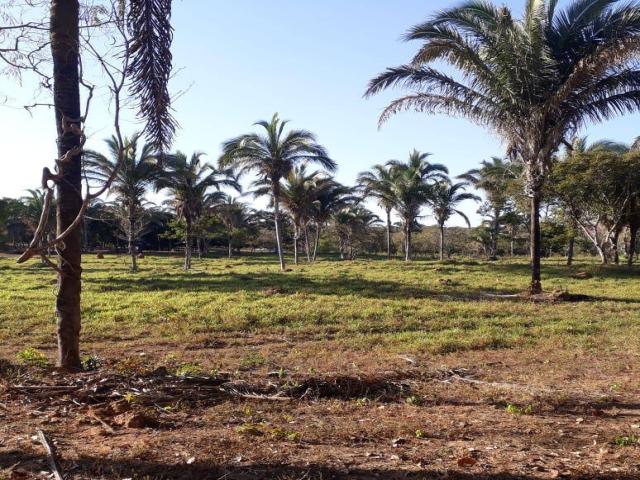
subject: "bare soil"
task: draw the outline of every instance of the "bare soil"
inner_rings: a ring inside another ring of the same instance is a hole
[[[195,337],[183,343],[146,344],[144,339],[123,344],[104,343],[84,346],[102,360],[97,370],[71,376],[45,368],[15,366],[15,350],[2,346],[0,372],[0,479],[49,478],[50,471],[44,449],[35,436],[39,428],[56,444],[66,479],[326,479],[339,478],[362,479],[536,479],[559,478],[594,479],[639,479],[640,471],[640,361],[637,355],[608,352],[567,352],[559,348],[483,351],[421,357],[355,350],[330,339],[250,336]]]

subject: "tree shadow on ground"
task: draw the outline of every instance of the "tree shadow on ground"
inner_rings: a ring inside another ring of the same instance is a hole
[[[207,292],[214,293],[236,293],[240,291],[257,293],[266,296],[303,294],[337,296],[354,296],[373,299],[430,299],[438,301],[501,302],[509,301],[522,302],[524,298],[512,296],[522,292],[512,290],[469,287],[462,282],[453,282],[440,288],[419,287],[392,281],[369,280],[356,276],[342,275],[315,277],[291,272],[285,273],[256,273],[246,274],[218,272],[176,272],[156,278],[86,278],[85,283],[101,292],[120,291],[127,294],[154,292],[175,291],[189,293]],[[573,301],[614,302],[640,304],[640,299],[618,298],[600,296],[576,297]]]
[[[428,469],[418,472],[414,472],[393,468],[368,469],[364,468],[346,468],[338,469],[321,465],[313,465],[302,467],[279,464],[256,464],[240,466],[200,462],[189,464],[165,464],[158,462],[139,460],[115,460],[83,456],[75,461],[62,461],[62,468],[69,472],[68,479],[73,480],[112,480],[124,478],[147,478],[155,480],[261,480],[265,479],[278,480],[292,480],[296,479],[315,480],[369,480],[373,479],[392,480],[400,479],[419,480],[444,479],[453,480],[533,480],[541,477],[503,472],[493,473],[450,471]],[[26,454],[15,452],[0,453],[0,466],[18,465],[19,469],[35,476],[44,470],[48,470],[46,457],[42,455]],[[612,480],[637,480],[637,475],[607,472],[606,477],[601,474],[578,474],[562,477],[577,480],[596,480],[604,478]]]

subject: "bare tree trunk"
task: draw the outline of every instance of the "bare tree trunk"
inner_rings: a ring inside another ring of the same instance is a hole
[[[620,227],[614,231],[614,232],[611,239],[612,248],[614,263],[618,266],[620,262],[619,247],[619,238],[621,231]]]
[[[531,261],[531,277],[530,294],[537,294],[542,293],[541,272],[541,240],[540,217],[541,192],[535,191],[531,199],[531,216],[530,239]]]
[[[232,257],[232,235],[229,231],[228,233],[228,258],[231,259]]]
[[[405,261],[408,262],[411,260],[411,229],[410,222],[405,222]]]
[[[568,266],[572,266],[574,256],[575,242],[575,237],[571,236],[568,243],[567,252],[566,257],[567,257],[566,261],[566,265]]]
[[[81,120],[79,82],[79,0],[52,0],[50,11],[51,48],[53,64],[55,118],[58,137],[57,141],[58,153],[60,158],[70,150],[80,145],[80,134],[64,127],[64,123],[69,122],[80,126]],[[58,291],[56,297],[57,330],[58,334],[58,365],[66,370],[77,371],[81,369],[81,364],[79,343],[81,326],[81,310],[80,306],[81,284],[81,264],[82,230],[77,228],[65,238],[65,249],[60,249],[59,260]],[[57,232],[61,233],[66,230],[79,214],[83,200],[81,194],[81,153],[58,165],[62,179],[57,183]]]
[[[439,225],[440,236],[439,237],[439,257],[440,261],[444,261],[444,235],[445,235],[444,231],[444,227],[443,225]]]
[[[630,228],[630,234],[629,247],[627,263],[629,267],[633,266],[636,250],[638,227],[639,226],[633,225]]]
[[[386,227],[387,253],[387,258],[390,259],[391,257],[391,210],[387,208],[386,213],[386,219],[387,223]]]
[[[274,212],[275,225],[277,250],[279,259],[280,268],[281,272],[285,270],[285,263],[282,249],[282,245],[280,227],[280,217],[279,219],[280,208],[279,189],[277,185],[274,185],[273,190]]]
[[[596,245],[596,249],[598,254],[599,255],[601,260],[601,264],[606,265],[609,263],[609,257],[605,247],[601,245]]]

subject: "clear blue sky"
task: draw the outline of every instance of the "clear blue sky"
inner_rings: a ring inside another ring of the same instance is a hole
[[[378,131],[377,116],[392,94],[365,100],[361,97],[369,79],[387,67],[406,62],[418,45],[399,41],[403,32],[435,11],[457,3],[449,0],[175,0],[174,5],[174,57],[177,73],[172,90],[188,90],[175,102],[176,116],[181,126],[175,147],[187,152],[198,150],[206,152],[210,161],[216,160],[222,140],[250,130],[253,122],[278,112],[295,126],[312,130],[339,164],[338,180],[351,184],[358,173],[371,165],[393,158],[404,159],[413,148],[433,153],[433,161],[446,164],[455,175],[474,167],[480,160],[503,153],[500,142],[489,133],[465,121],[410,113],[399,114]],[[52,113],[46,110],[36,111],[32,119],[21,108],[0,108],[4,129],[3,142],[4,164],[9,167],[0,178],[0,196],[20,196],[28,188],[36,187],[42,166],[51,164],[55,154]],[[586,132],[592,139],[605,138],[628,141],[640,134],[637,115],[589,128]],[[91,117],[88,127],[90,148],[101,148],[100,140],[110,134],[110,121],[105,111]],[[3,77],[0,92],[10,92],[15,105],[31,97],[32,86],[28,82],[21,88]],[[508,0],[518,12],[524,0]],[[474,214],[476,207],[468,204],[464,210]],[[127,128],[131,133],[137,126],[131,123]]]

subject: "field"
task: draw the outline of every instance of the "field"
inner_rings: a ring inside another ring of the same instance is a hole
[[[12,258],[0,258],[0,478],[46,478],[46,455],[31,438],[39,427],[55,440],[69,479],[275,478],[280,479],[375,478],[507,478],[640,478],[640,306],[639,271],[620,266],[601,267],[585,257],[569,270],[559,258],[544,263],[543,280],[546,290],[567,291],[575,296],[535,301],[510,296],[527,286],[527,260],[434,262],[364,259],[349,263],[326,258],[313,265],[292,265],[281,275],[272,256],[195,260],[193,272],[184,273],[178,257],[145,257],[137,274],[128,273],[125,257],[108,256],[102,260],[85,257],[83,303],[83,346],[90,372],[66,377],[47,366],[55,357],[54,274],[36,263],[18,267]]]

